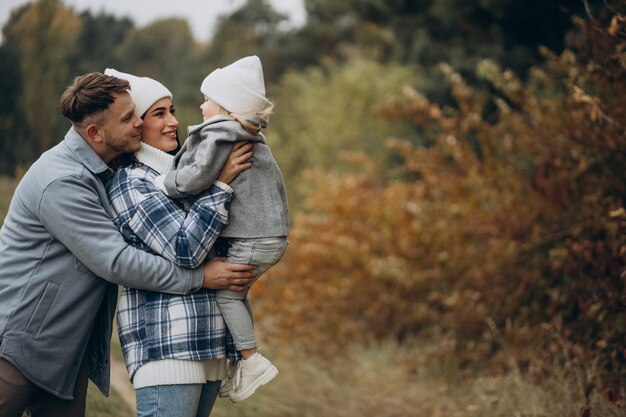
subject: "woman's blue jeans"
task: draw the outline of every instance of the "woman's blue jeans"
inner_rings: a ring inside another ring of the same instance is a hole
[[[208,381],[204,384],[159,385],[141,388],[136,390],[137,404],[137,417],[205,417],[209,416],[217,397],[220,387],[221,381]]]

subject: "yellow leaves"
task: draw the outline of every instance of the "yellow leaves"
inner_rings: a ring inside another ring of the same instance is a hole
[[[517,103],[522,102],[522,95],[524,94],[522,82],[520,80],[511,70],[503,70],[493,61],[488,59],[484,59],[477,64],[476,71],[478,76],[487,80],[496,88],[504,94],[510,99]]]
[[[564,263],[567,259],[569,254],[566,248],[560,247],[556,247],[558,248],[553,248],[548,252],[548,256],[551,262],[553,270],[557,270],[562,267]]]
[[[609,212],[609,216],[612,218],[620,218],[618,217],[626,218],[626,211],[623,206],[619,208],[614,210],[612,210]]]
[[[401,287],[405,286],[410,287],[413,263],[417,260],[410,261],[401,257],[390,254],[386,254],[385,256],[379,257],[373,257],[368,263],[368,268],[373,279],[382,278],[386,281],[391,282]]]
[[[449,295],[442,300],[443,305],[449,308],[454,308],[457,304],[459,300],[460,296],[458,292],[459,291],[454,291]]]
[[[610,35],[614,37],[617,37],[626,35],[626,19],[621,15],[614,15],[611,20],[609,26],[607,30]]]
[[[588,109],[588,116],[592,122],[605,121],[612,123],[615,122],[607,116],[600,108],[599,104],[600,100],[596,97],[593,97],[585,92],[583,89],[575,85],[573,88],[572,96],[575,102],[587,105]]]

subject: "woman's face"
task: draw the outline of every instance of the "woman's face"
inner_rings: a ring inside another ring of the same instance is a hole
[[[200,109],[201,109],[204,121],[205,121],[215,116],[220,114],[225,115],[226,113],[221,106],[206,96],[204,96],[205,101],[200,105]]]
[[[163,151],[167,152],[175,150],[178,146],[177,139],[177,129],[179,123],[175,116],[175,110],[171,100],[168,96],[159,100],[152,105],[145,114],[143,120],[143,126],[142,141],[147,144]]]

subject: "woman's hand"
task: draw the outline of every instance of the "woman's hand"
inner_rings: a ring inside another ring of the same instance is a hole
[[[254,144],[249,142],[239,141],[234,144],[234,145],[230,155],[223,167],[217,180],[222,182],[228,184],[241,172],[253,166],[252,163],[247,161],[253,156],[253,152],[251,150]]]
[[[225,289],[240,292],[246,290],[255,278],[255,272],[256,266],[252,265],[238,264],[226,262],[219,258],[213,258],[205,263],[203,268],[204,272],[203,283],[203,288],[218,289]]]

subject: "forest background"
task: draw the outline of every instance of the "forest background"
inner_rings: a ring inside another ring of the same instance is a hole
[[[251,405],[237,409],[238,415],[442,415],[624,416],[626,376],[626,139],[626,5],[625,1],[545,0],[304,0],[308,20],[303,26],[291,29],[266,0],[249,0],[239,9],[220,18],[209,43],[195,41],[185,20],[172,17],[138,28],[130,19],[75,11],[58,0],[39,0],[16,9],[4,27],[0,53],[0,219],[5,215],[13,189],[26,169],[42,152],[59,142],[69,126],[58,111],[58,97],[76,75],[109,67],[158,79],[172,90],[182,131],[199,121],[200,83],[209,71],[252,53],[263,60],[268,94],[276,105],[266,135],[285,176],[291,208],[290,246],[285,258],[253,288],[252,297],[260,335],[281,366],[283,378]]]

